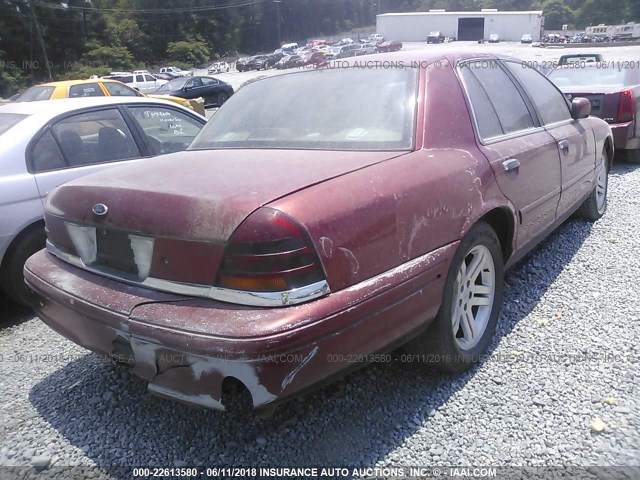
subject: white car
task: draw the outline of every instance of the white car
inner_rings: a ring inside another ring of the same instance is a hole
[[[488,38],[489,43],[499,43],[500,41],[500,39],[499,34],[495,33],[491,33],[489,36],[489,40]]]
[[[103,77],[102,78],[117,80],[128,85],[142,93],[153,93],[168,81],[166,80],[159,79],[149,73],[140,73],[144,71],[135,71],[132,73],[126,73],[120,72]]]
[[[215,62],[209,66],[208,70],[208,74],[213,74],[224,73],[229,72],[230,68],[230,65],[225,61],[218,61],[220,62]]]
[[[359,45],[359,49],[357,49],[355,55],[357,56],[364,55],[373,54],[377,52],[377,48],[376,45],[369,43],[363,43]]]
[[[27,293],[22,274],[24,263],[28,257],[45,246],[45,235],[43,218],[45,198],[52,189],[75,178],[126,162],[186,149],[205,124],[206,118],[172,102],[141,97],[94,97],[11,103],[0,106],[0,287],[16,301],[26,304]]]
[[[347,45],[354,43],[352,39],[350,38],[343,38],[331,46],[335,47]]]
[[[168,66],[170,67],[164,67],[160,68],[159,73],[167,74],[171,75],[175,77],[180,77],[193,76],[193,72],[191,71],[183,70],[178,67]]]
[[[368,41],[372,43],[379,43],[383,41],[384,41],[384,39],[383,35],[379,34],[372,34],[368,36]]]

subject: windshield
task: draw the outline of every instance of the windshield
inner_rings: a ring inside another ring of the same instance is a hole
[[[51,99],[50,98],[52,94],[55,89],[55,86],[35,86],[28,89],[23,93],[16,99],[17,102],[21,102],[38,101]]]
[[[339,150],[410,150],[413,143],[415,100],[417,84],[417,69],[407,68],[367,69],[350,67],[346,68],[320,70],[286,75],[254,82],[238,92],[212,117],[192,144],[191,149],[257,148]],[[329,108],[326,99],[331,99]]]
[[[579,67],[576,63],[576,67],[562,68],[555,69],[549,73],[548,78],[559,87],[578,86],[590,87],[593,86],[606,86],[619,87],[627,85],[631,71],[632,70],[613,67],[614,68],[607,68]]]
[[[157,91],[157,92],[166,91],[173,91],[182,89],[187,80],[186,78],[181,78],[179,79],[175,79],[171,80],[160,87]]]
[[[0,113],[0,135],[1,135],[12,127],[16,125],[21,121],[28,117],[28,115],[22,115],[15,113]]]

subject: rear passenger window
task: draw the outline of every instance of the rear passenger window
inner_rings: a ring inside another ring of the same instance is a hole
[[[40,138],[34,146],[31,152],[31,164],[34,173],[42,172],[59,169],[67,167],[67,164],[53,136],[48,129]]]
[[[463,65],[461,69],[468,69],[475,77],[487,96],[493,107],[497,116],[504,134],[508,134],[532,128],[534,127],[534,122],[523,98],[512,81],[495,60],[473,61]]]
[[[503,131],[494,108],[487,95],[478,81],[468,68],[464,67],[459,71],[462,78],[470,100],[475,118],[479,135],[481,139],[485,140],[502,135]]]
[[[87,97],[104,96],[104,93],[100,87],[97,83],[87,83],[83,84],[74,85],[69,88],[69,98],[83,97]]]
[[[103,84],[111,96],[143,96],[139,92],[129,87],[118,82],[105,82]]]
[[[79,114],[68,117],[60,121],[52,127],[53,133],[61,148],[64,155],[70,166],[78,166],[141,157],[140,152],[123,118],[117,109],[108,109]]]
[[[514,62],[505,62],[508,67],[523,87],[536,106],[544,124],[546,125],[571,119],[569,107],[563,94],[545,77],[537,71],[522,64]]]

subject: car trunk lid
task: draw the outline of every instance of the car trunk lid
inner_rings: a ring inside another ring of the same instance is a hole
[[[139,282],[151,277],[191,284],[212,285],[228,239],[245,218],[260,207],[277,199],[307,187],[402,154],[404,152],[344,152],[277,150],[205,150],[166,155],[141,164],[127,165],[75,180],[56,189],[48,198],[46,220],[50,245],[64,253],[81,258],[84,264],[124,279]]]
[[[591,103],[591,115],[601,118],[609,123],[616,123],[618,120],[618,114],[621,91],[626,89],[623,87],[563,87],[562,91],[569,101],[577,97],[583,97],[589,99]]]

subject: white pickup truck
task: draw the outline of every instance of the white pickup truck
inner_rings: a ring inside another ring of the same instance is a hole
[[[168,67],[162,67],[159,72],[162,73],[172,75],[175,77],[180,77],[193,76],[193,72],[191,71],[183,70],[177,67],[170,66]]]
[[[136,71],[132,73],[126,72],[111,72],[111,74],[102,78],[114,79],[126,84],[142,93],[150,93],[155,91],[167,82],[167,80],[162,80],[145,71]]]

